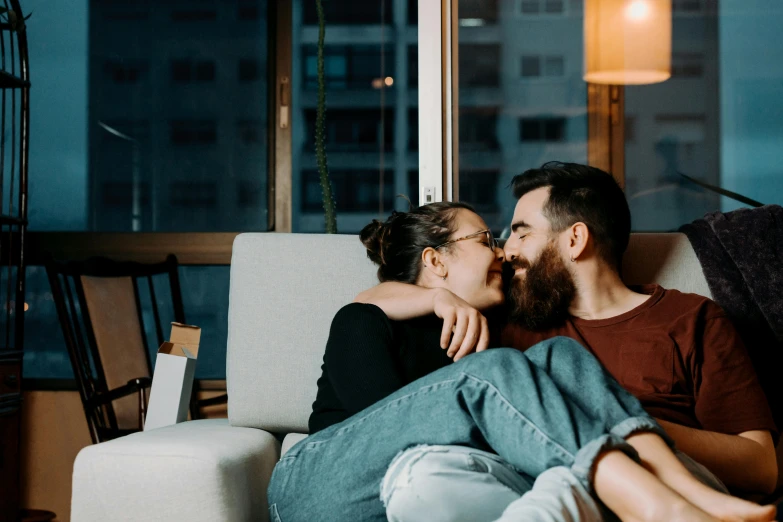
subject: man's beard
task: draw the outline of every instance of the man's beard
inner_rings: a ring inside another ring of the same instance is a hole
[[[526,268],[524,279],[517,277],[511,278],[507,292],[507,302],[510,320],[531,330],[543,330],[562,324],[569,315],[568,310],[576,294],[576,288],[572,276],[552,242],[544,248],[536,261],[532,264],[526,259],[517,258],[510,263],[511,269]]]

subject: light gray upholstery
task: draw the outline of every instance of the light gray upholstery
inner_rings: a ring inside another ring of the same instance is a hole
[[[367,259],[365,250],[356,236],[269,234],[241,234],[236,239],[233,247],[229,306],[227,378],[229,419],[232,425],[259,428],[274,432],[307,432],[307,422],[316,393],[316,381],[319,376],[323,353],[332,317],[344,305],[351,302],[360,291],[377,283],[375,266]]]

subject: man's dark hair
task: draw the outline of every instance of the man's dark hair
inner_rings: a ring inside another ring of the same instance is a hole
[[[513,194],[517,199],[534,190],[545,187],[550,188],[550,194],[542,212],[549,221],[553,232],[561,232],[575,223],[582,222],[588,227],[599,255],[619,272],[623,255],[628,245],[631,227],[630,211],[624,193],[612,176],[603,170],[582,164],[555,162],[548,162],[540,168],[528,170],[512,179]]]

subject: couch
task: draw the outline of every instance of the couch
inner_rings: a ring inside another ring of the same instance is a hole
[[[139,520],[150,521],[268,521],[266,488],[273,469],[281,454],[305,436],[331,319],[338,309],[364,289],[377,283],[376,268],[368,259],[357,236],[249,233],[237,236],[233,248],[230,281],[227,359],[228,419],[197,420],[135,434],[82,449],[74,464],[71,520],[75,522]],[[628,284],[656,282],[664,286],[711,297],[700,266],[685,235],[677,233],[634,234],[624,261],[624,277]]]

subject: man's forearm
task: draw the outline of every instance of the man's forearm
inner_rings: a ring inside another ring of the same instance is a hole
[[[398,282],[385,282],[362,292],[355,298],[354,302],[373,304],[381,308],[390,319],[399,321],[432,314],[434,310],[433,303],[434,289]]]
[[[657,419],[666,432],[674,441],[678,449],[705,466],[730,488],[750,492],[770,493],[774,490],[777,480],[777,467],[772,439],[760,441],[753,440],[739,435],[731,435],[695,429]]]

